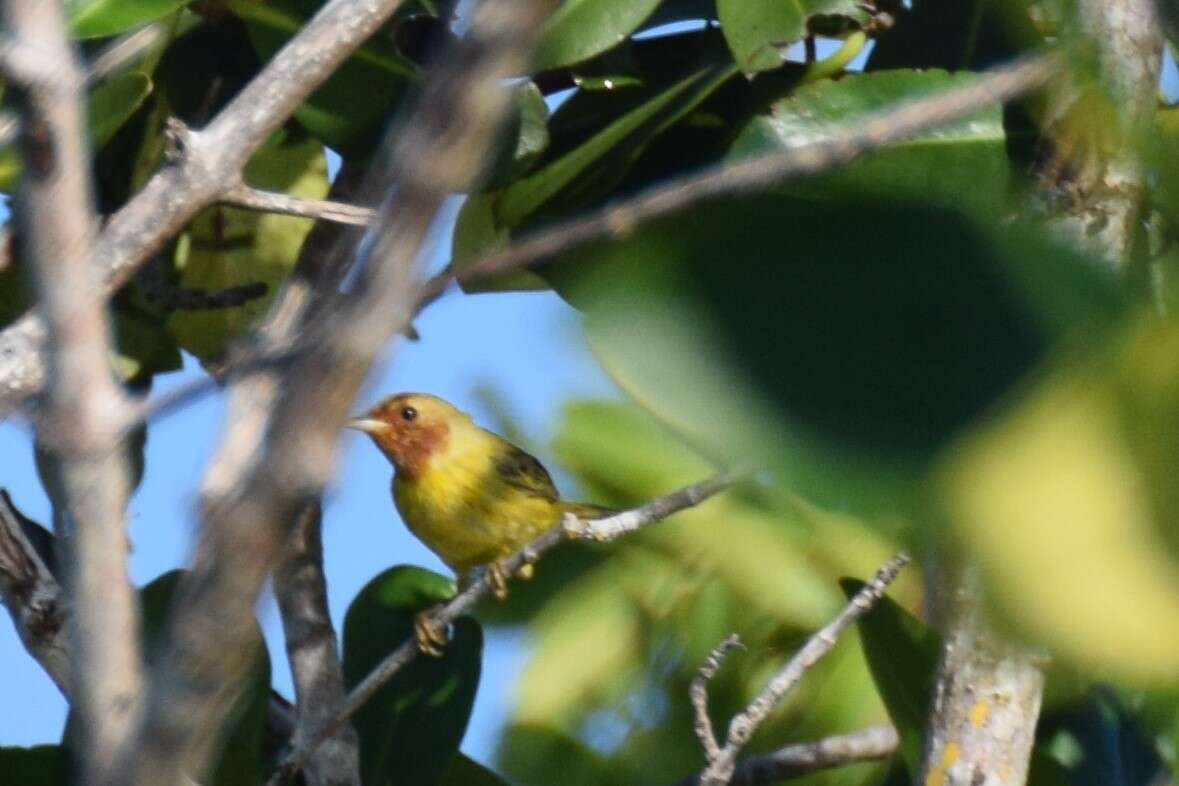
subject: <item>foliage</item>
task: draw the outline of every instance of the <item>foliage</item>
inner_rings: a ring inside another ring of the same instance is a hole
[[[1173,315],[1179,276],[1179,108],[1161,107],[1147,137],[1116,139],[1147,171],[1144,213],[1126,276],[1050,230],[1029,173],[1050,143],[1035,132],[1042,105],[992,105],[828,172],[760,194],[713,198],[672,216],[619,231],[531,268],[462,284],[467,292],[550,288],[581,313],[589,346],[631,402],[568,402],[552,451],[590,500],[633,505],[740,460],[765,470],[752,482],[611,547],[560,548],[503,605],[478,610],[483,624],[527,625],[531,645],[494,772],[459,752],[481,673],[483,629],[471,618],[460,619],[442,659],[417,658],[357,714],[364,784],[538,784],[669,784],[700,768],[686,688],[716,641],[736,630],[749,648],[732,654],[710,690],[714,718],[726,718],[743,706],[778,664],[841,606],[840,577],[865,577],[898,546],[965,548],[980,562],[996,624],[1054,656],[1033,784],[1146,784],[1175,759],[1179,733],[1174,686],[1179,667],[1179,485],[1179,328]],[[512,82],[513,104],[476,193],[466,195],[451,239],[453,272],[523,236],[702,168],[798,148],[867,123],[881,108],[973,82],[982,68],[1070,36],[1063,3],[992,0],[858,3],[848,0],[564,0],[545,23],[530,71]],[[116,35],[158,23],[163,40],[88,88],[88,128],[101,210],[110,215],[165,161],[165,120],[204,125],[323,6],[319,0],[70,0],[70,29],[89,56]],[[312,221],[215,205],[204,209],[113,302],[120,377],[140,392],[190,354],[213,369],[258,322],[294,269]],[[891,719],[901,731],[902,749],[891,762],[842,768],[802,779],[807,784],[898,783],[916,768],[938,640],[919,615],[923,586],[912,570],[776,711],[748,747],[751,752]],[[329,189],[328,158],[370,167],[377,138],[407,102],[440,42],[463,32],[452,2],[409,1],[253,154],[242,176],[251,187],[321,199]],[[352,687],[411,633],[414,615],[454,592],[448,578],[400,565],[378,575],[353,599],[343,626],[343,670]],[[258,655],[209,784],[262,782],[262,717],[269,694],[270,662]],[[0,750],[0,766],[23,783],[64,782],[64,753],[56,747]],[[0,268],[0,324],[10,324],[29,304],[21,261]],[[145,640],[154,641],[177,576],[144,587]],[[15,154],[0,150],[0,192],[14,194],[20,178]],[[812,38],[839,52],[822,63],[802,63],[795,55]],[[193,294],[254,291],[230,304],[193,306]],[[127,439],[140,477],[145,431]]]

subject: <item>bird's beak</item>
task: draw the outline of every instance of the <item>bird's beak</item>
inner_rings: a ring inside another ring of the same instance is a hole
[[[389,430],[389,425],[383,421],[370,418],[360,417],[350,419],[345,423],[345,427],[348,428],[362,431],[372,435],[383,434]]]

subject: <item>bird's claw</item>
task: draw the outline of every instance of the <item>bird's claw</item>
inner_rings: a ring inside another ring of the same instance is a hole
[[[508,588],[509,574],[504,563],[498,560],[489,564],[487,570],[487,577],[493,593],[497,599],[501,601],[505,600],[508,595]]]
[[[433,618],[434,609],[429,609],[416,614],[414,621],[414,637],[419,649],[423,654],[435,657],[441,657],[445,646],[448,642],[448,636],[445,626],[438,625]]]

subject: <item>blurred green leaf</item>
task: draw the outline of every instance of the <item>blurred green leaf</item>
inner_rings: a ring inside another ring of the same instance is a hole
[[[853,0],[783,0],[779,2],[749,2],[745,0],[717,0],[716,7],[721,26],[738,66],[746,75],[775,68],[784,63],[786,47],[807,35],[807,23],[812,17],[838,15],[860,20],[867,18],[863,4]]]
[[[458,752],[450,761],[445,768],[434,782],[434,786],[507,786],[507,782],[493,771],[463,754]]]
[[[87,102],[88,126],[91,149],[98,150],[105,145],[142,104],[153,88],[151,78],[139,72],[129,71],[116,74],[103,81],[88,95]],[[8,146],[0,151],[0,191],[13,191],[20,169],[19,155],[14,146]]]
[[[908,8],[900,7],[894,26],[880,35],[867,63],[866,70],[873,71],[901,68],[981,69],[1007,60],[1039,43],[1041,37],[1034,28],[1028,10],[1030,4],[1015,0],[965,0],[949,3],[938,0],[914,0]],[[1050,4],[1038,4],[1041,11]]]
[[[452,637],[440,658],[419,656],[404,667],[352,718],[360,739],[362,780],[368,786],[384,786],[395,783],[431,783],[447,768],[465,732],[479,680],[482,649],[482,630],[475,621],[464,617],[454,624]],[[378,575],[359,592],[346,613],[343,636],[343,671],[349,688],[359,683],[382,659],[412,636],[415,614],[453,596],[453,581],[427,570],[409,566],[395,566]]]
[[[902,754],[910,773],[920,772],[923,741],[933,693],[934,673],[940,657],[941,641],[936,632],[885,595],[857,622],[861,643],[876,687],[902,740]],[[840,583],[849,600],[865,586],[863,582],[845,578]]]
[[[183,363],[178,345],[159,319],[129,306],[124,306],[113,311],[113,325],[116,348],[115,361],[116,372],[124,380],[146,380],[153,374],[180,369]]]
[[[392,34],[398,20],[422,6],[419,2],[403,7],[394,18],[353,53],[296,111],[295,116],[304,127],[346,158],[367,156],[374,147],[385,124],[416,77],[417,68],[397,51]],[[226,5],[245,22],[258,57],[264,61],[269,60],[320,8],[322,0],[226,0]]]
[[[266,313],[278,289],[295,264],[303,242],[313,222],[309,219],[214,205],[197,214],[177,243],[174,257],[181,287],[213,290],[259,283],[267,285],[267,294],[239,306],[171,313],[167,325],[182,347],[204,361],[215,359],[234,340]],[[252,156],[244,171],[244,181],[255,187],[313,199],[323,198],[329,189],[322,143],[313,138],[279,131]]]
[[[1091,347],[1084,357],[1067,359],[976,431],[963,437],[943,459],[937,478],[940,499],[955,531],[983,566],[991,593],[1006,618],[1026,634],[1050,647],[1058,658],[1098,674],[1147,683],[1170,683],[1179,671],[1179,601],[1172,589],[1179,580],[1179,539],[1173,526],[1179,499],[1173,480],[1179,465],[1179,327],[1146,319],[1101,346]]]
[[[660,3],[660,0],[564,0],[544,24],[533,59],[535,70],[546,70],[583,61],[615,46],[624,40],[646,20]]]
[[[7,782],[24,786],[65,786],[69,782],[68,773],[68,757],[64,749],[57,745],[40,745],[26,748],[0,746],[0,767]]]
[[[97,38],[117,35],[161,18],[187,5],[191,0],[65,0],[65,8],[68,18],[70,31],[75,38]]]
[[[271,665],[261,630],[257,625],[251,644],[238,653],[226,653],[226,657],[235,657],[236,663],[245,673],[245,683],[233,702],[217,740],[204,743],[223,746],[209,777],[200,777],[200,782],[215,786],[258,786],[264,779],[262,748],[264,729],[270,698]],[[144,642],[150,658],[163,645],[168,627],[168,617],[179,583],[185,575],[185,571],[175,570],[161,575],[141,589],[140,596]]]
[[[1098,687],[1092,690],[1082,699],[1069,706],[1048,713],[1041,719],[1037,732],[1039,757],[1057,766],[1062,772],[1064,782],[1070,786],[1150,786],[1166,780],[1167,769],[1134,713],[1120,701],[1111,689]]]

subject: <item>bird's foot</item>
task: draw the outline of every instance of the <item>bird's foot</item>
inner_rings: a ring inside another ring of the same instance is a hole
[[[423,654],[435,657],[441,657],[445,646],[448,642],[448,635],[445,626],[441,626],[432,618],[436,609],[428,609],[416,614],[414,621],[414,637],[419,649]]]
[[[508,595],[508,583],[510,576],[503,561],[497,560],[489,564],[487,568],[487,577],[493,593],[497,599],[501,601],[505,600]]]
[[[523,552],[524,562],[518,569],[515,575],[523,580],[530,580],[533,576],[535,571],[534,566],[539,557],[537,553],[528,547]]]

